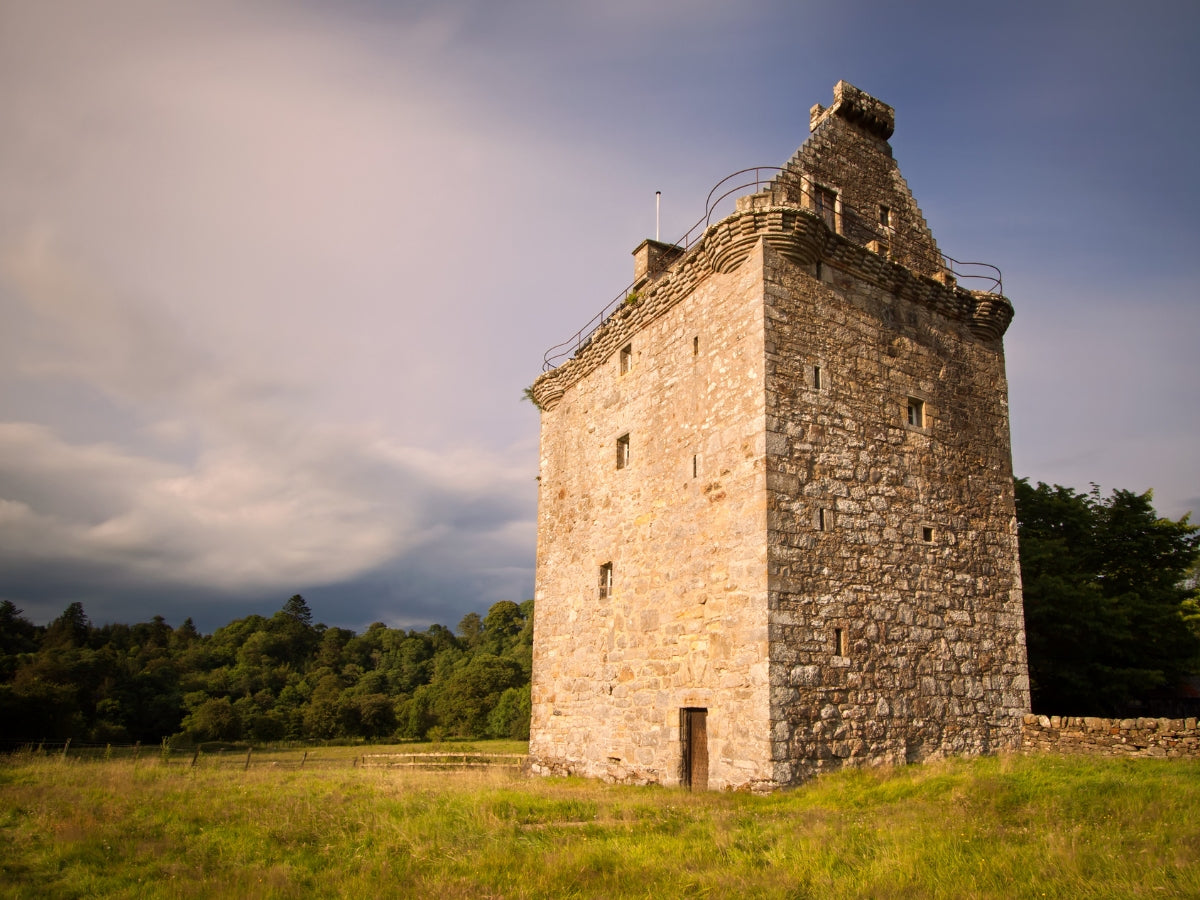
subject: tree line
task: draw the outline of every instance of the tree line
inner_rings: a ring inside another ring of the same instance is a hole
[[[92,625],[80,603],[73,603],[48,626],[33,626],[10,601],[0,601],[0,734],[6,741],[73,740],[103,743],[158,742],[168,735],[177,746],[214,741],[309,741],[347,739],[527,738],[529,731],[533,601],[495,603],[484,617],[469,612],[454,632],[437,623],[423,631],[394,629],[377,622],[362,633],[316,623],[304,598],[296,594],[273,616],[250,615],[203,636],[189,619],[174,629],[158,615],[149,623]]]
[[[34,626],[11,601],[0,601],[0,738],[10,741],[156,742],[169,735],[179,745],[216,741],[307,741],[349,739],[527,738],[529,731],[533,601],[495,603],[484,617],[470,612],[454,632],[436,623],[424,631],[394,629],[377,622],[362,633],[316,623],[304,598],[296,594],[273,616],[250,615],[203,636],[189,619],[174,629],[159,616],[147,623],[93,625],[78,602],[47,626]],[[1200,530],[1188,521],[1159,518],[1150,495],[1116,490],[1110,496],[1019,480],[1015,488],[1033,710],[1049,714],[1094,715],[1171,712],[1188,703],[1178,689],[1186,676],[1200,674],[1200,594],[1197,564]]]

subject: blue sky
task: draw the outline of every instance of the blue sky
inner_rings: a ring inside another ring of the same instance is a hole
[[[533,595],[538,419],[520,393],[539,373],[543,351],[573,333],[632,278],[631,249],[654,230],[654,191],[663,191],[662,237],[679,235],[698,217],[709,188],[736,168],[782,164],[807,135],[808,110],[844,78],[896,108],[895,155],[945,253],[999,265],[1017,316],[1006,337],[1016,472],[1037,481],[1154,491],[1162,515],[1199,511],[1200,176],[1197,165],[1200,11],[1191,3],[669,2],[547,3],[31,2],[0,1],[0,356],[0,594],[43,623],[78,599],[95,622],[193,618],[204,631],[303,592],[320,621],[358,629],[373,621],[416,627]]]

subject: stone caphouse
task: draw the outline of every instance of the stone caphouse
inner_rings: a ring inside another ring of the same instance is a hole
[[[570,359],[542,374],[532,386],[541,421],[531,757],[534,771],[698,787],[771,789],[839,768],[1017,748],[1029,703],[1002,338],[1013,314],[997,277],[974,291],[939,249],[891,154],[892,108],[841,81],[829,108],[812,108],[809,137],[787,164],[766,178],[757,169],[733,212],[674,245],[646,240],[635,251],[635,283],[603,321],[570,344]]]

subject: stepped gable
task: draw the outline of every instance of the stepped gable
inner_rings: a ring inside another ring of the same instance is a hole
[[[810,135],[784,167],[774,186],[780,188],[787,202],[809,207],[819,188],[834,191],[840,214],[839,232],[853,243],[867,245],[878,240],[888,244],[888,257],[921,275],[940,277],[943,271],[941,254],[922,213],[898,167],[888,140],[894,129],[894,113],[892,108],[842,80],[834,87],[834,102],[828,109],[814,104],[810,113]]]

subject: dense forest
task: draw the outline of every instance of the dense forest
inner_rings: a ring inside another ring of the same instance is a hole
[[[177,747],[210,741],[308,741],[340,739],[475,737],[528,737],[533,601],[495,603],[484,618],[472,612],[461,620],[457,633],[437,624],[423,631],[393,629],[377,622],[362,633],[315,623],[305,599],[296,594],[271,618],[255,615],[233,621],[209,635],[200,635],[189,619],[175,629],[157,616],[149,624],[93,626],[79,603],[72,603],[59,618],[43,628],[29,623],[9,600],[0,602],[0,738],[5,741],[66,740],[97,742],[158,742],[167,735]]]
[[[11,601],[0,601],[0,749],[8,742],[69,739],[102,743],[171,741],[177,747],[212,741],[270,742],[362,739],[527,738],[529,731],[533,601],[495,603],[484,617],[468,613],[453,632],[441,625],[406,632],[376,622],[362,634],[316,623],[304,598],[296,594],[271,617],[249,615],[202,636],[188,619],[174,629],[159,616],[147,623],[93,625],[78,602],[47,626],[34,626]],[[1200,601],[1196,565],[1200,528],[1156,516],[1149,495],[1117,490],[1108,497],[1019,480],[1016,495],[1033,709],[1044,713],[1109,715],[1197,708],[1179,689],[1186,676],[1200,673]]]

